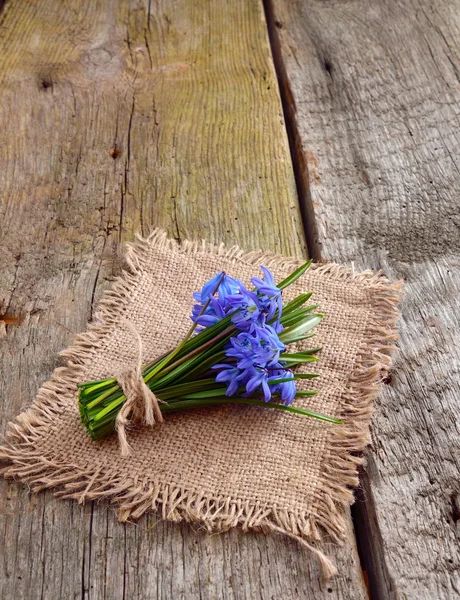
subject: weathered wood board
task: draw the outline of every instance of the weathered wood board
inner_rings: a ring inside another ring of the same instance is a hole
[[[261,247],[300,256],[306,253],[294,178],[262,5],[258,0],[230,0],[223,11],[219,0],[170,2],[107,0],[84,2],[29,1],[9,0],[0,19],[0,86],[1,275],[1,432],[9,419],[25,408],[58,363],[57,355],[85,326],[99,297],[120,270],[120,244],[138,230],[146,234],[153,225],[161,225],[178,239],[204,237],[212,241],[235,242],[248,249]],[[317,562],[283,537],[233,534],[207,537],[185,525],[158,523],[153,515],[134,525],[119,525],[113,508],[95,504],[82,506],[54,499],[49,493],[31,496],[21,484],[1,482],[1,541],[0,598],[87,598],[192,599],[322,598],[361,599],[366,597],[350,521],[349,541],[342,550],[326,549],[337,562],[341,575],[329,584],[319,583]]]
[[[323,257],[342,262],[354,261],[357,268],[382,268],[391,278],[405,278],[407,295],[403,307],[400,349],[391,379],[380,397],[373,425],[373,443],[363,484],[367,534],[373,554],[371,558],[373,598],[451,599],[460,597],[459,495],[460,491],[460,381],[459,377],[460,317],[460,218],[459,85],[460,13],[458,2],[447,0],[433,3],[426,0],[389,2],[357,0],[353,2],[274,0],[272,18],[284,69],[283,84],[292,126],[298,137],[298,164],[308,164],[303,176],[308,179],[310,210],[314,214]]]

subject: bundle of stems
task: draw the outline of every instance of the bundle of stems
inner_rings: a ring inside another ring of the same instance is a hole
[[[216,372],[212,369],[224,360],[231,361],[225,351],[232,337],[241,332],[233,321],[235,311],[196,333],[197,323],[192,326],[184,339],[176,348],[144,366],[141,372],[145,383],[160,401],[159,406],[163,414],[181,410],[221,405],[229,403],[257,406],[303,415],[331,423],[342,424],[340,420],[311,410],[261,399],[260,392],[249,397],[244,386],[239,386],[235,395],[228,396],[226,384],[216,382]],[[301,294],[285,305],[275,313],[269,323],[277,321],[281,325],[279,339],[285,350],[280,353],[279,361],[288,369],[304,364],[317,363],[320,347],[292,353],[287,352],[287,346],[313,337],[311,331],[325,315],[315,312],[317,305],[306,305],[312,293]],[[95,441],[111,433],[115,430],[116,417],[127,398],[115,377],[103,380],[79,383],[79,408],[82,422],[88,433]],[[267,382],[274,390],[285,382],[319,377],[314,373],[295,373],[289,377],[274,377]],[[300,267],[276,287],[282,291],[303,275],[310,265],[311,260]],[[204,313],[222,280],[220,279],[208,300],[200,311],[199,316]],[[295,397],[315,396],[316,391],[296,391]],[[278,396],[276,390],[272,396]]]

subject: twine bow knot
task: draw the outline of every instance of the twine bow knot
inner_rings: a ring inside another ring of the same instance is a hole
[[[146,425],[152,425],[163,422],[163,417],[159,405],[160,400],[155,395],[146,384],[142,375],[142,362],[143,346],[141,336],[135,327],[130,321],[126,320],[126,323],[132,331],[137,341],[138,347],[138,359],[136,364],[118,374],[116,378],[123,391],[126,399],[116,418],[115,426],[121,450],[121,455],[125,457],[130,454],[131,448],[127,440],[126,429],[130,424],[142,423]]]

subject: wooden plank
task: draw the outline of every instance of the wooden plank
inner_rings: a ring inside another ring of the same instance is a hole
[[[284,123],[261,3],[257,0],[230,0],[223,11],[219,0],[170,2],[99,0],[85,3],[45,1],[40,3],[9,0],[1,17],[0,34],[1,111],[0,150],[2,203],[0,225],[2,323],[3,333],[1,359],[2,432],[8,420],[25,408],[58,363],[57,352],[69,345],[75,333],[83,330],[101,293],[120,270],[119,245],[137,230],[147,233],[153,225],[161,225],[177,238],[200,237],[305,256],[305,244]],[[189,526],[155,522],[155,517],[146,517],[136,525],[118,525],[114,511],[102,504],[81,506],[54,499],[49,493],[31,497],[21,485],[2,482],[1,545],[6,549],[1,562],[1,597],[22,598],[201,598],[312,598],[363,599],[365,594],[350,521],[349,541],[342,550],[325,549],[337,562],[341,575],[328,585],[319,582],[317,563],[290,541],[278,536],[230,534],[210,537],[194,532]]]
[[[459,239],[459,91],[460,15],[456,1],[444,0],[434,3],[425,0],[390,2],[359,0],[351,2],[329,2],[274,0],[271,17],[284,72],[283,83],[290,123],[297,136],[297,165],[309,190],[304,199],[315,218],[323,257],[343,262],[354,261],[357,269],[382,267],[391,278],[405,278],[407,295],[403,308],[400,348],[393,373],[380,397],[373,424],[372,447],[363,481],[365,526],[373,573],[371,592],[374,598],[404,598],[443,599],[460,597],[459,502],[459,347],[460,244]]]

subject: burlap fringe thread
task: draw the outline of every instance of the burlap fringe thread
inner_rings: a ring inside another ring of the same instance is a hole
[[[67,366],[56,369],[51,380],[43,385],[34,404],[9,424],[5,444],[0,447],[0,458],[10,463],[0,471],[8,478],[17,478],[27,482],[33,492],[58,487],[55,496],[79,501],[107,499],[119,506],[119,521],[136,520],[147,511],[156,511],[166,520],[199,523],[209,532],[222,532],[238,525],[246,532],[250,529],[282,533],[294,539],[318,557],[323,576],[327,579],[336,573],[335,565],[313,544],[321,541],[320,531],[340,545],[345,537],[344,507],[354,502],[352,489],[358,485],[357,468],[364,460],[355,453],[360,453],[368,442],[368,427],[372,411],[372,403],[390,366],[393,343],[397,338],[397,304],[400,298],[402,282],[390,283],[382,273],[367,272],[356,274],[354,270],[333,263],[311,265],[317,275],[332,275],[342,280],[357,280],[373,289],[374,317],[358,355],[353,373],[343,397],[343,410],[341,416],[346,425],[333,429],[330,460],[325,460],[322,482],[316,492],[312,515],[264,507],[234,498],[211,498],[177,487],[122,477],[115,472],[85,471],[74,464],[62,465],[53,463],[34,449],[35,442],[39,440],[41,429],[47,427],[50,420],[58,419],[64,408],[60,402],[61,392],[75,393],[76,384],[81,381],[83,366],[97,351],[104,336],[118,323],[132,293],[139,283],[145,257],[151,243],[172,252],[197,253],[211,253],[227,258],[237,258],[249,264],[295,268],[299,263],[294,259],[285,259],[270,252],[245,252],[238,247],[215,246],[205,242],[184,241],[180,244],[169,238],[164,230],[156,229],[146,240],[140,237],[127,247],[126,260],[129,270],[124,272],[100,302],[95,323],[90,324],[87,331],[77,336],[74,346],[60,354],[67,360]]]

